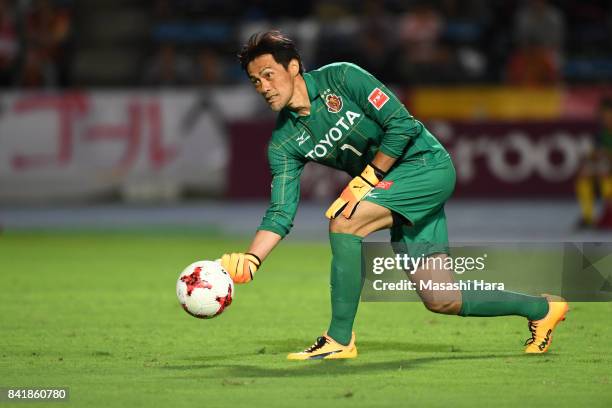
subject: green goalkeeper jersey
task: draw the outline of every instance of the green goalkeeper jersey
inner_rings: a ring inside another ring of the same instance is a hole
[[[300,175],[306,163],[312,161],[346,172],[353,177],[359,175],[379,151],[398,159],[396,165],[403,161],[410,160],[428,152],[434,159],[448,160],[448,154],[435,137],[417,120],[407,110],[394,94],[372,75],[354,64],[346,63],[334,63],[304,74],[305,81],[311,105],[310,116],[300,116],[286,108],[280,111],[268,148],[268,158],[272,176],[272,183],[270,204],[258,229],[272,231],[284,237],[290,230],[297,210],[300,191]]]

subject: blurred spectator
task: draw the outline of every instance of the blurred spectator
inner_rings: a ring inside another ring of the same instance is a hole
[[[586,2],[578,0],[569,0],[566,8],[572,12],[567,13],[566,17],[568,25],[566,47],[578,54],[602,55],[607,54],[609,57],[612,50],[612,2],[603,0]]]
[[[486,3],[479,0],[442,0],[441,9],[446,22],[444,36],[444,40],[456,59],[461,72],[458,79],[466,81],[485,79],[489,65],[488,57],[486,54],[485,41],[483,41],[483,35],[486,29],[490,24],[490,13]]]
[[[28,87],[57,86],[69,86],[70,78],[70,37],[72,26],[71,16],[69,10],[57,7],[49,0],[36,0],[27,14],[25,28],[26,52],[23,71],[20,80],[21,85]]]
[[[28,48],[25,53],[24,60],[20,72],[20,79],[19,81],[21,86],[27,88],[40,88],[48,85],[52,85],[54,74],[53,67],[45,64],[45,60],[42,58],[42,54],[30,48]]]
[[[452,70],[452,59],[450,54],[440,41],[445,28],[445,22],[441,14],[428,2],[420,1],[399,18],[399,50],[400,54],[398,64],[400,79],[408,83],[415,83],[441,81],[445,81]]]
[[[389,70],[391,56],[397,42],[394,35],[396,23],[393,18],[386,10],[384,6],[384,0],[365,0],[361,16],[359,38],[359,42],[363,48],[360,53],[355,62],[378,78],[380,81],[386,82],[394,80],[393,74],[393,70]]]
[[[154,5],[154,16],[157,22],[166,22],[174,20],[175,18],[176,7],[173,6],[170,0],[157,0]]]
[[[349,0],[319,0],[315,2],[314,10],[316,19],[323,22],[333,22],[353,15],[351,7],[352,5]]]
[[[561,77],[561,69],[564,23],[561,11],[544,0],[527,0],[523,6],[517,11],[514,30],[516,47],[509,59],[507,70],[509,82],[515,85],[550,85],[559,81]]]
[[[17,33],[14,11],[11,3],[7,0],[0,0],[0,87],[9,87],[13,82],[13,77],[15,72],[19,48],[19,41]]]
[[[612,80],[612,2],[600,0],[596,1],[569,0],[564,3],[565,9],[571,11],[566,13],[567,29],[566,33],[565,50],[568,55],[564,63],[564,76],[570,80],[595,82],[599,80]]]
[[[534,44],[560,54],[563,42],[564,22],[561,11],[554,6],[549,4],[547,0],[527,0],[523,6],[517,11],[515,25],[515,34],[517,42],[519,46]]]
[[[204,48],[198,53],[196,60],[196,68],[195,82],[199,85],[210,85],[225,83],[224,71],[221,59],[218,53],[213,48]]]
[[[444,29],[444,20],[438,11],[426,3],[422,2],[416,6],[401,17],[400,16],[399,29],[400,40],[409,50],[409,60],[415,63],[434,63],[438,61],[440,57],[439,41]]]
[[[579,171],[576,183],[576,192],[581,210],[581,217],[577,227],[584,228],[593,227],[612,228],[612,98],[604,98],[601,103],[598,117],[601,128],[595,142],[595,148],[585,159]],[[596,182],[599,187],[599,191],[604,203],[603,215],[598,218],[595,214],[595,192]]]
[[[544,0],[409,0],[312,0],[279,3],[272,0],[258,0],[244,3],[221,0],[155,0],[151,2],[129,1],[124,6],[131,9],[140,7],[150,22],[150,43],[172,43],[193,60],[178,54],[176,50],[161,49],[142,69],[147,75],[143,83],[169,85],[225,83],[244,80],[241,73],[232,71],[235,49],[254,31],[278,27],[294,36],[304,55],[310,55],[310,69],[334,61],[342,60],[356,62],[385,82],[412,85],[486,82],[498,83],[504,80],[513,85],[541,86],[558,84],[563,79],[595,83],[612,79],[612,2],[600,0],[586,2],[579,0],[550,1]],[[75,0],[0,0],[0,86],[67,86],[71,84],[72,51],[74,24],[70,6]],[[97,45],[86,27],[80,27],[83,41],[79,41],[79,57],[89,56],[87,47],[106,46],[103,41]],[[117,34],[118,42],[131,46],[141,39],[142,34]],[[87,21],[98,18],[96,10],[83,7],[78,13]],[[117,78],[116,86],[126,86],[125,79]],[[142,20],[146,33],[147,20]]]
[[[525,44],[514,52],[509,59],[507,70],[507,78],[509,84],[517,86],[536,86],[553,85],[559,82],[560,78],[560,72],[558,63],[549,49],[533,44]]]
[[[188,58],[182,55],[177,55],[176,46],[171,43],[162,43],[159,47],[156,53],[151,60],[146,63],[147,68],[143,80],[145,85],[154,86],[185,86],[192,84],[193,74],[193,66]]]

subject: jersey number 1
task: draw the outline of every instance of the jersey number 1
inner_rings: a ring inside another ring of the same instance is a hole
[[[339,148],[342,150],[350,150],[358,156],[361,157],[362,155],[362,153],[358,151],[355,147],[349,144],[344,144]]]

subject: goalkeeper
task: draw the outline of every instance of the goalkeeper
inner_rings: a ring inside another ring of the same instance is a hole
[[[354,177],[324,214],[330,219],[329,234],[332,253],[331,270],[331,322],[326,332],[304,351],[287,355],[291,360],[353,358],[357,356],[353,327],[363,282],[361,270],[361,244],[364,237],[377,230],[391,229],[391,241],[409,246],[419,245],[427,256],[445,258],[448,253],[448,238],[444,205],[451,195],[455,184],[455,171],[448,153],[424,125],[412,116],[389,89],[366,71],[351,63],[336,63],[305,73],[298,53],[292,41],[278,31],[254,34],[240,52],[239,59],[254,87],[278,116],[268,148],[269,163],[272,175],[272,187],[270,205],[247,252],[222,255],[221,262],[237,284],[249,282],[270,252],[291,229],[299,199],[300,175],[306,163],[311,161],[344,171]],[[466,316],[492,316],[519,315],[528,319],[531,336],[526,343],[526,353],[541,353],[549,348],[552,331],[567,311],[567,303],[560,298],[532,296],[498,290],[488,292],[450,291],[443,299],[426,291],[418,292],[427,308],[433,312]],[[452,272],[418,270],[412,278],[452,282]]]

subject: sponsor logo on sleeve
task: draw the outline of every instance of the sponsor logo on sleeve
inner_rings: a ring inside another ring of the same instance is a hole
[[[380,110],[386,103],[389,99],[389,96],[383,92],[380,88],[375,88],[370,94],[368,97],[369,102],[378,110]]]

